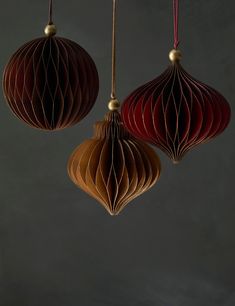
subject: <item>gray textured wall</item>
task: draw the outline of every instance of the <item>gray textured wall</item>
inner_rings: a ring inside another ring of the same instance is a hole
[[[28,128],[12,116],[1,96],[0,112],[0,306],[228,306],[235,306],[235,198],[234,194],[235,146],[235,125],[233,120],[224,134],[211,143],[201,146],[189,153],[179,166],[173,166],[166,156],[159,152],[164,170],[159,184],[149,192],[136,200],[118,217],[112,218],[92,199],[74,186],[66,175],[66,162],[72,150],[85,139],[92,135],[94,122],[102,118],[105,112],[110,90],[110,42],[111,0],[56,0],[55,5],[55,20],[60,34],[78,42],[90,52],[97,64],[100,73],[101,89],[97,103],[90,115],[79,125],[61,132],[49,134]],[[182,0],[180,34],[182,50],[184,54],[183,65],[191,74],[221,91],[234,107],[235,91],[235,0]],[[119,0],[118,43],[118,80],[120,100],[137,86],[158,75],[168,64],[168,53],[172,45],[171,0]],[[0,72],[12,52],[26,41],[41,35],[47,19],[47,1],[16,0],[8,1],[0,0]]]

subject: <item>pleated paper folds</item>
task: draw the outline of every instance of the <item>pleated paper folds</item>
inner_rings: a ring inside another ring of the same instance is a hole
[[[182,67],[179,62],[175,62],[161,75],[152,81],[134,91],[124,102],[122,108],[122,117],[125,127],[135,136],[150,143],[154,144],[168,155],[175,163],[179,162],[186,153],[192,148],[213,138],[222,133],[229,123],[231,113],[229,104],[222,95],[215,90],[190,76]]]
[[[36,39],[27,43],[18,50],[11,58],[4,71],[3,84],[3,88],[6,99],[11,109],[15,115],[29,125],[36,128],[46,130],[59,130],[76,124],[84,118],[90,111],[94,104],[98,94],[99,86],[98,74],[94,63],[92,59],[86,51],[76,43],[67,39],[53,36]]]
[[[70,177],[75,184],[100,202],[111,215],[116,215],[132,200],[153,186],[159,178],[161,168],[159,158],[151,148],[146,144],[136,139],[125,130],[122,123],[120,115],[117,111],[111,111],[106,116],[104,121],[98,122],[95,126],[95,136],[91,139],[87,140],[78,147],[71,156],[68,165],[68,172]]]

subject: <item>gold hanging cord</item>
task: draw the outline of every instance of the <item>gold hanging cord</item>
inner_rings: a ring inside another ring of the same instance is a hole
[[[113,4],[112,25],[112,69],[111,88],[111,100],[108,105],[109,109],[113,111],[118,109],[120,106],[120,105],[116,97],[116,13],[117,9],[116,0],[113,0]]]

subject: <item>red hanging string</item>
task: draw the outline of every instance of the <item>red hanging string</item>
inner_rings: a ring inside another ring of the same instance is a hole
[[[180,42],[179,41],[179,36],[178,32],[179,24],[179,0],[173,0],[173,10],[174,26],[174,49],[177,49]]]
[[[116,0],[113,0],[113,11],[112,28],[112,80],[111,95],[111,99],[116,99]]]
[[[53,24],[52,18],[53,4],[53,0],[49,0],[49,10],[48,23],[49,25]]]

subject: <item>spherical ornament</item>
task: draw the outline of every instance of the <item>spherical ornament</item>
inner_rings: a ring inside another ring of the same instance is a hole
[[[154,144],[163,151],[176,163],[180,161],[185,154],[192,148],[213,138],[223,132],[229,123],[231,114],[230,106],[223,96],[215,90],[190,76],[183,68],[179,62],[182,54],[177,50],[172,50],[169,56],[172,62],[169,68],[161,75],[152,81],[134,91],[124,102],[122,108],[122,118],[125,126],[132,134],[141,139]]]
[[[18,50],[11,58],[4,71],[3,84],[3,88],[6,99],[11,109],[16,116],[32,127],[45,130],[59,130],[76,124],[84,118],[90,111],[94,104],[98,94],[99,87],[99,83],[97,70],[93,60],[85,50],[76,43],[67,39],[54,36],[56,33],[56,28],[53,24],[49,24],[45,29],[46,37],[36,39],[27,43]]]
[[[161,168],[159,159],[153,150],[146,144],[136,139],[127,132],[124,128],[121,120],[120,115],[117,111],[111,111],[106,115],[105,120],[97,123],[95,127],[95,136],[91,139],[87,140],[78,147],[70,157],[68,165],[68,172],[71,179],[75,184],[100,202],[111,215],[116,215],[132,200],[152,187],[159,178]]]

